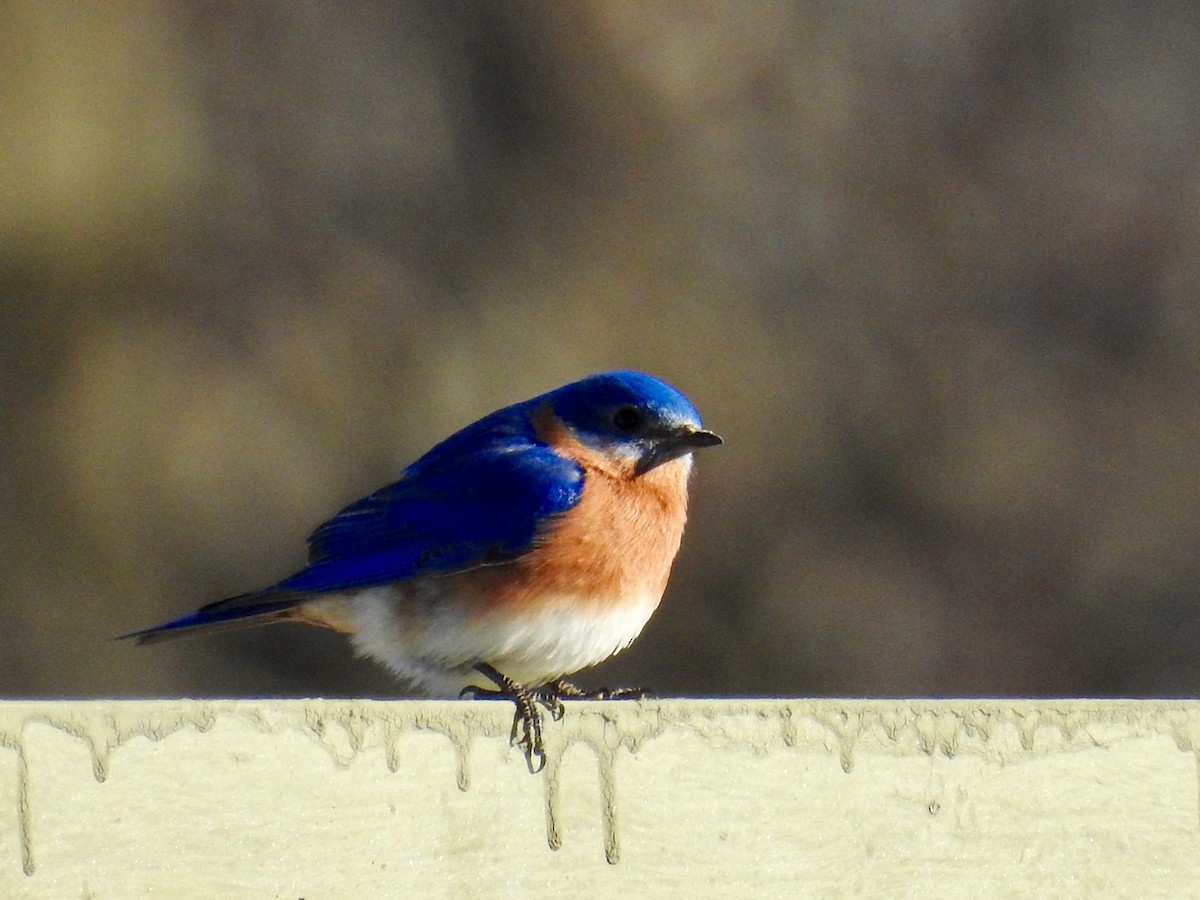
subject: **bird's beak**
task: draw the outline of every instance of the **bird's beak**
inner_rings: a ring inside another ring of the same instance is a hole
[[[662,464],[678,458],[698,449],[723,444],[723,439],[714,432],[689,425],[685,425],[655,438],[652,446],[637,462],[634,472],[635,477],[640,476]]]

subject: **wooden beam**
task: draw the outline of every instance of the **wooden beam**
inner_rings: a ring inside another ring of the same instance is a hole
[[[508,745],[512,706],[507,703],[321,700],[0,702],[0,826],[0,898],[163,896],[175,898],[571,897],[1022,896],[1196,896],[1200,891],[1199,703],[1191,701],[681,700],[568,704],[564,721],[546,723],[546,771],[530,776],[520,753]]]

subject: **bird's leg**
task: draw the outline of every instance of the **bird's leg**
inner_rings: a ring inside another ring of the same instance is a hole
[[[652,696],[650,692],[642,688],[618,688],[612,689],[603,687],[592,690],[583,689],[572,683],[562,679],[558,679],[538,688],[539,692],[545,692],[558,699],[605,700],[641,700]]]
[[[561,721],[565,714],[565,709],[562,703],[562,697],[551,683],[532,690],[531,693],[535,700],[544,706],[550,714],[553,721]]]
[[[548,702],[539,692],[531,691],[486,663],[479,663],[474,668],[497,685],[497,691],[469,686],[460,693],[460,697],[506,699],[511,700],[515,706],[514,720],[510,734],[510,743],[519,746],[522,750],[531,773],[536,774],[544,768],[546,759],[543,742],[541,716],[535,704],[540,701],[549,709],[556,720],[562,717],[561,704],[553,697],[553,703]],[[518,724],[522,733],[518,740]]]
[[[545,707],[555,722],[561,720],[564,714],[564,708],[560,700],[569,697],[582,697],[587,696],[582,692],[575,694],[560,693],[557,688],[559,682],[553,682],[534,689],[523,688],[533,700]],[[465,688],[460,692],[459,699],[513,699],[513,693],[507,689],[487,689],[472,685]],[[505,679],[511,683],[516,684],[488,664],[478,664],[475,669],[500,684],[499,679]],[[572,689],[578,691],[574,686],[568,685]]]

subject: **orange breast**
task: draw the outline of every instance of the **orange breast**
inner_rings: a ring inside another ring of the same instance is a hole
[[[585,447],[554,423],[534,418],[540,437],[562,455],[577,461],[586,470],[580,502],[553,525],[534,550],[516,562],[493,571],[479,571],[490,583],[483,589],[489,607],[541,607],[558,602],[571,604],[572,608],[629,603],[650,603],[652,609],[660,600],[681,541],[685,520],[690,456],[675,460],[634,479],[632,461],[614,460]]]

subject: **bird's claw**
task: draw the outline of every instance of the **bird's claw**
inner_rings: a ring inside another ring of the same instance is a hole
[[[479,663],[474,668],[497,685],[496,690],[469,685],[460,692],[459,699],[510,699],[516,707],[510,734],[510,744],[521,749],[531,773],[536,774],[544,768],[547,760],[544,748],[541,714],[537,708],[538,703],[544,707],[554,721],[561,721],[565,714],[564,699],[596,700],[639,700],[651,696],[645,689],[637,688],[599,689],[588,691],[562,679],[555,680],[533,689],[527,688],[485,663]]]
[[[557,699],[571,699],[604,701],[611,700],[641,700],[652,696],[651,692],[641,688],[609,688],[603,687],[591,690],[587,690],[565,680],[560,679],[549,683],[539,690],[550,693]]]
[[[460,692],[460,699],[509,699],[515,704],[513,723],[510,732],[510,744],[521,749],[531,774],[536,774],[544,769],[546,762],[542,729],[542,718],[535,704],[540,702],[547,707],[555,721],[562,719],[563,711],[561,702],[555,696],[548,700],[538,691],[531,691],[484,662],[474,668],[497,685],[496,691],[469,685]]]
[[[531,691],[532,697],[548,711],[553,721],[561,721],[565,714],[565,708],[562,702],[561,695],[556,692],[552,684],[543,686]]]
[[[520,748],[526,760],[527,766],[531,774],[537,774],[545,767],[546,759],[543,740],[541,716],[532,702],[524,703],[521,698],[515,698],[516,709],[510,734],[510,744]],[[520,734],[518,738],[518,726],[520,726]]]

